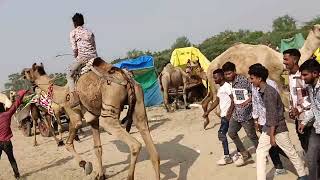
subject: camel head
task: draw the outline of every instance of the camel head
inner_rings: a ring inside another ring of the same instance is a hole
[[[186,72],[187,73],[191,75],[201,76],[199,75],[204,72],[203,69],[200,64],[199,59],[195,61],[191,61],[190,58],[187,63]]]
[[[33,83],[33,82],[41,76],[44,75],[46,75],[46,73],[44,69],[44,67],[42,63],[39,64],[41,65],[37,65],[35,62],[32,66],[32,68],[29,68],[23,69],[22,73],[21,73],[23,77]]]
[[[320,41],[320,24],[316,24],[315,26],[314,24],[312,31],[316,38],[318,38]]]

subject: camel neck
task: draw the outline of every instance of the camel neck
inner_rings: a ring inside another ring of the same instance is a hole
[[[39,88],[43,91],[48,92],[49,85],[51,84],[50,81],[49,77],[43,76],[39,77],[36,81],[35,79],[35,82]]]

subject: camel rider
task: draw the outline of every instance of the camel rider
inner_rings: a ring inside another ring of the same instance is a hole
[[[70,92],[70,103],[73,105],[77,105],[79,101],[79,98],[76,92],[74,79],[73,76],[75,72],[82,64],[87,63],[90,59],[98,57],[97,56],[97,54],[94,34],[89,30],[87,28],[83,27],[84,23],[84,19],[82,14],[78,13],[77,13],[72,17],[73,25],[74,23],[74,28],[70,33],[70,39],[71,45],[73,52],[73,54],[76,60],[69,68],[67,75],[68,84]]]

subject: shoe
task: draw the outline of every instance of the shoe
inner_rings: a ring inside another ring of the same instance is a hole
[[[287,174],[287,171],[284,169],[276,169],[274,173],[274,176],[277,176]]]
[[[217,161],[217,165],[223,166],[224,165],[233,163],[233,161],[231,157],[229,156],[231,155],[224,155],[221,159]]]
[[[244,165],[245,161],[244,162],[244,158],[241,153],[236,153],[238,154],[235,154],[232,158],[233,161],[237,167],[239,167],[243,165]]]

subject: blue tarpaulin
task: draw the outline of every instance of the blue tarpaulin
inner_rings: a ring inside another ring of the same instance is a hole
[[[134,76],[134,79],[138,82],[139,82],[144,92],[144,102],[146,107],[162,104],[163,100],[156,72],[155,71],[153,57],[151,56],[140,56],[140,57],[133,59],[127,59],[120,62],[116,64],[113,65],[115,66],[124,69],[124,68],[133,72]]]

